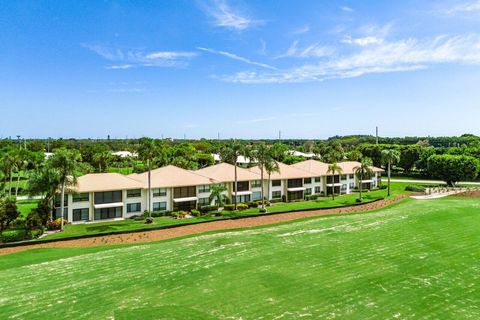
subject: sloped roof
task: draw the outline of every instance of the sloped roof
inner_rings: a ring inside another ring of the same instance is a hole
[[[342,169],[342,174],[353,174],[355,170],[355,168],[360,166],[360,162],[354,161],[347,161],[345,162],[339,162],[338,164]],[[371,168],[373,172],[384,172],[384,170],[383,169],[372,166]]]
[[[233,165],[226,163],[221,163],[216,165],[215,165],[194,171],[196,173],[201,175],[215,180],[221,182],[234,182],[234,172],[235,168]],[[237,167],[237,181],[247,181],[256,180],[260,179],[260,175],[243,168]]]
[[[73,191],[81,193],[86,192],[107,191],[143,188],[143,184],[140,182],[118,173],[95,173],[83,175],[77,178],[77,185],[71,188]]]
[[[291,165],[291,166],[308,172],[315,176],[323,176],[328,175],[328,164],[317,160],[315,160],[309,159],[311,160],[307,160],[297,163]]]
[[[308,178],[313,176],[312,174],[308,172],[298,168],[284,164],[284,163],[277,162],[279,167],[279,172],[274,172],[272,173],[270,178],[275,180],[278,179],[287,179],[304,178]],[[258,174],[259,175],[261,174],[261,170],[258,166],[247,169],[250,171]],[[268,178],[268,173],[264,170],[264,178]]]
[[[169,165],[164,167],[158,168],[151,171],[151,187],[154,188],[174,187],[204,185],[218,182],[213,179],[209,178],[188,170],[183,169],[172,165]],[[128,176],[130,178],[140,182],[143,184],[144,188],[148,188],[148,171],[140,174],[132,174]]]

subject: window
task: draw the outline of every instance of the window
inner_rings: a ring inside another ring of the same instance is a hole
[[[304,178],[304,184],[311,184],[312,180],[311,178]]]
[[[174,188],[174,198],[177,199],[182,198],[195,197],[196,195],[196,187],[194,186],[191,186],[187,187],[178,187]]]
[[[130,198],[141,197],[141,189],[135,189],[131,190],[127,190],[127,198]]]
[[[350,174],[349,177],[349,179],[354,179],[354,175],[352,174]]]
[[[87,208],[83,208],[81,209],[73,209],[73,221],[88,221],[89,219],[89,209]]]
[[[347,185],[346,184],[342,184],[342,188],[341,189],[342,191],[346,191],[347,189]]]
[[[79,193],[77,194],[73,194],[72,199],[73,202],[82,202],[89,201],[89,193]]]
[[[54,219],[60,218],[62,217],[61,212],[61,208],[55,208],[53,213]],[[64,216],[65,220],[68,220],[68,208],[65,207],[64,210]]]
[[[354,182],[350,182],[349,186],[351,190],[352,189],[356,187],[355,186]]]
[[[304,196],[303,191],[297,191],[293,192],[288,192],[288,200],[291,201],[299,200],[303,200]]]
[[[167,191],[166,188],[157,188],[153,189],[153,197],[158,197],[165,196],[167,195]]]
[[[292,188],[301,187],[303,186],[303,179],[289,179],[288,182],[288,188]]]
[[[109,208],[95,209],[95,220],[103,220],[108,219],[121,218],[122,216],[122,207],[111,207],[113,208]]]
[[[237,191],[248,191],[249,189],[249,182],[247,181],[238,181],[237,184]],[[233,191],[235,191],[235,183],[233,183]]]
[[[261,187],[261,180],[256,180],[252,181],[252,188],[257,188]]]
[[[281,198],[281,191],[273,191],[272,194],[272,199],[277,199]]]
[[[281,185],[281,180],[272,180],[272,187],[280,187]]]
[[[243,203],[250,202],[251,200],[251,195],[245,195],[241,196],[237,196],[237,204],[239,203]]]
[[[173,206],[173,211],[191,211],[192,209],[196,209],[197,205],[197,201],[185,201],[183,202],[174,203]]]
[[[334,183],[339,183],[340,181],[340,176],[336,175],[335,174],[333,181],[334,179]],[[332,184],[332,176],[327,176],[327,184]]]
[[[262,196],[261,198],[261,192],[253,192],[252,195],[252,200],[261,200]]]
[[[107,192],[96,192],[94,195],[94,203],[97,204],[114,203],[118,202],[122,202],[122,191],[109,191]]]
[[[153,211],[159,211],[166,210],[167,204],[166,202],[153,202]]]
[[[55,196],[55,207],[61,207],[61,197],[62,196],[59,195]],[[68,206],[68,197],[69,196],[65,195],[64,200],[64,207]]]
[[[129,203],[131,204],[127,204],[127,213],[137,212],[141,212],[141,203]]]
[[[305,188],[305,195],[311,195],[312,193],[312,189],[311,188],[307,188],[306,190]]]
[[[210,191],[210,185],[202,185],[198,187],[198,192],[201,193],[209,193]]]
[[[210,205],[210,199],[207,197],[203,198],[199,198],[198,201],[198,205],[202,206],[209,205]]]
[[[347,179],[347,175],[341,175],[341,180],[346,180]]]
[[[320,194],[321,192],[321,187],[320,186],[316,186],[315,189],[315,194]]]
[[[315,177],[315,182],[317,183],[321,182],[321,177]]]

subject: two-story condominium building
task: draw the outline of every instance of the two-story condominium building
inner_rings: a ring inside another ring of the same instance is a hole
[[[237,191],[235,194],[235,166],[227,163],[221,163],[194,171],[196,173],[214,180],[224,185],[227,190],[224,194],[233,201],[233,197],[236,193],[237,203],[253,201],[261,199],[261,186],[260,175],[243,168],[237,166]]]
[[[148,172],[137,174],[131,174],[128,177],[141,183],[144,190],[143,205],[144,210],[157,211],[165,210],[176,211],[183,210],[187,211],[197,208],[197,205],[201,205],[208,204],[208,199],[210,195],[210,186],[218,181],[184,169],[171,165],[151,170],[151,197],[148,196]],[[148,203],[149,199],[152,199],[150,206]]]
[[[268,173],[264,169],[265,193],[267,199],[284,199],[288,201],[293,201],[303,199],[307,195],[309,195],[315,192],[316,181],[312,174],[306,171],[282,163],[278,163],[279,168],[279,172],[272,172],[269,178]],[[248,170],[259,175],[260,177],[261,171],[259,167],[250,167]],[[270,185],[268,182],[270,179]]]
[[[338,163],[339,167],[342,169],[340,179],[342,191],[346,193],[350,193],[354,188],[359,188],[359,180],[355,173],[356,168],[360,167],[360,163],[355,161],[347,161]],[[378,187],[381,183],[381,173],[385,171],[383,169],[372,166],[370,169],[372,170],[372,175],[367,175],[363,177],[362,182],[362,188],[366,190]]]

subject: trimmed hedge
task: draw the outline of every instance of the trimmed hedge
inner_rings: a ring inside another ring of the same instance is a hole
[[[207,205],[199,207],[199,211],[202,213],[207,213],[217,211],[217,206],[211,205]]]
[[[409,185],[405,187],[405,191],[416,192],[425,192],[426,190],[426,188],[421,186],[415,185]]]

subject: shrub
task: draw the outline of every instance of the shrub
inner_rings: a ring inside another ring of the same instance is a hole
[[[199,209],[200,212],[203,213],[207,213],[212,212],[217,210],[217,207],[212,205],[204,205],[206,206],[201,206]]]
[[[416,192],[424,192],[426,191],[425,187],[420,186],[416,185],[409,185],[405,187],[405,191]]]
[[[159,217],[166,216],[171,214],[171,211],[167,210],[161,210],[159,211],[153,211],[151,214],[152,217]]]
[[[175,211],[177,212],[172,212],[172,216],[178,219],[186,218],[184,217],[189,213],[185,211]]]
[[[47,229],[50,230],[60,230],[61,228],[61,224],[62,218],[57,218],[56,220],[50,221],[47,222]],[[66,225],[68,223],[65,219],[64,221],[64,225]]]
[[[309,195],[305,196],[305,199],[308,200],[317,200],[319,197],[320,196],[316,194],[314,195]]]
[[[277,203],[282,202],[282,199],[274,199],[270,200],[270,203]]]
[[[282,199],[281,197],[282,201],[282,202],[286,202],[286,195],[282,195]]]
[[[260,208],[259,212],[261,213],[265,213],[268,211],[264,208]]]
[[[233,211],[234,209],[234,205],[232,204],[225,204],[223,208],[224,208],[225,211]]]
[[[196,209],[192,209],[191,212],[191,214],[195,217],[200,217],[202,215],[200,211]]]
[[[240,203],[241,204],[237,204],[237,210],[245,210],[249,208],[248,204]]]
[[[253,201],[249,202],[248,203],[248,207],[251,208],[256,208],[260,205],[258,204],[261,204],[261,201],[258,202],[257,200],[257,202]]]
[[[8,229],[10,230],[5,230],[1,233],[0,238],[3,243],[12,242],[16,242],[21,241],[26,239],[27,235],[27,233],[25,229]]]
[[[42,221],[41,217],[40,217],[36,211],[31,211],[28,215],[24,223],[25,229],[30,230],[38,229],[43,228]]]
[[[30,231],[30,238],[33,239],[39,238],[42,234],[43,234],[44,230],[43,228],[39,229],[34,229]]]
[[[363,198],[357,198],[356,201],[356,203],[362,203],[363,202]]]
[[[154,221],[152,217],[148,217],[145,219],[145,223],[148,224],[152,224],[153,222]]]
[[[386,185],[380,185],[379,188],[380,190],[384,190],[387,189],[388,186]]]

